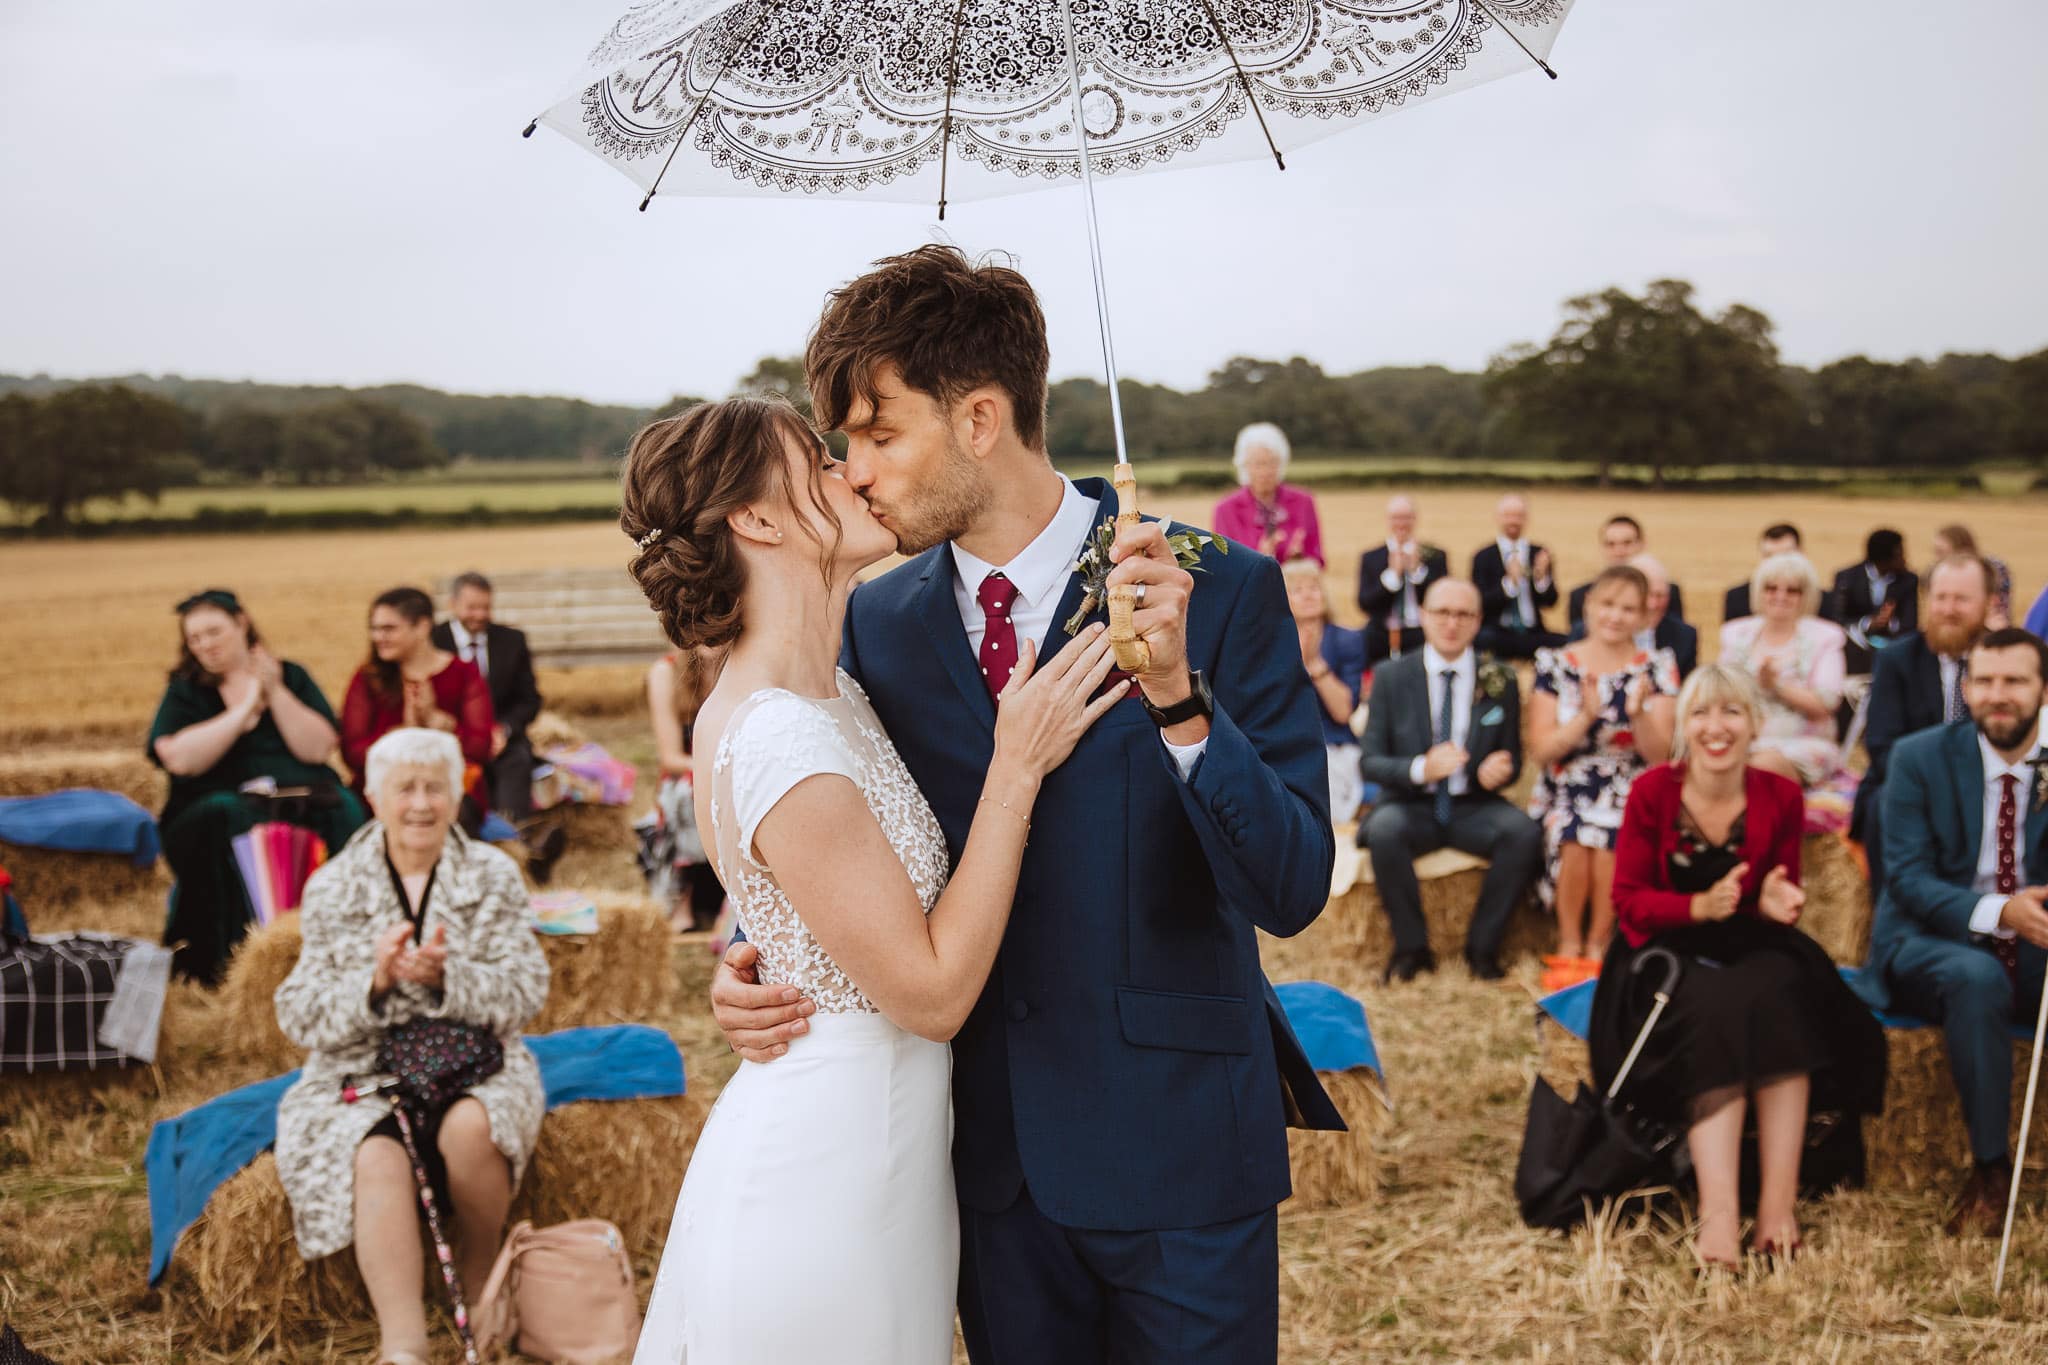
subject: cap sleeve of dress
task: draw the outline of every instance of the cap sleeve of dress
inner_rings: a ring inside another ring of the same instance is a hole
[[[815,775],[838,775],[860,784],[860,770],[855,754],[825,706],[787,692],[767,693],[750,707],[732,736],[729,759],[738,850],[750,859],[760,821],[794,788]]]

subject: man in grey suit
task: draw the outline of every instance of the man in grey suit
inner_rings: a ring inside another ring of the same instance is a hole
[[[1976,1165],[1947,1226],[1952,1235],[1997,1230],[2010,1180],[2011,1027],[2035,1020],[2048,959],[2048,774],[2044,774],[2041,720],[2048,647],[2024,631],[2010,628],[1984,635],[1969,652],[1965,687],[1971,717],[1908,736],[1894,746],[1882,796],[1887,875],[1874,922],[1870,960],[1857,988],[1876,1009],[1892,1008],[1928,1019],[1942,1027]]]
[[[1543,852],[1541,828],[1499,794],[1518,778],[1522,761],[1519,689],[1512,670],[1490,661],[1481,666],[1471,647],[1481,625],[1481,598],[1468,581],[1445,578],[1429,586],[1420,617],[1425,646],[1375,668],[1363,743],[1365,778],[1381,787],[1384,796],[1359,831],[1359,842],[1369,849],[1374,878],[1396,942],[1385,979],[1405,981],[1434,968],[1413,859],[1447,845],[1490,860],[1468,932],[1465,956],[1474,976],[1490,981],[1504,974],[1498,955],[1510,916],[1538,872]]]

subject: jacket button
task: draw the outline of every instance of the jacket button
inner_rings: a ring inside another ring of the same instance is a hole
[[[1012,1019],[1021,1022],[1029,1016],[1030,1008],[1026,1001],[1019,999],[1011,1002],[1009,1012]]]

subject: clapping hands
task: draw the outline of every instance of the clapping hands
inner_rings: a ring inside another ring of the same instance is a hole
[[[425,941],[414,947],[410,942],[414,927],[408,921],[389,926],[377,939],[371,992],[373,999],[381,999],[399,982],[408,982],[432,989],[440,989],[444,983],[447,954],[445,926],[437,924]]]
[[[1732,917],[1739,908],[1742,884],[1749,870],[1749,863],[1743,862],[1738,864],[1706,891],[1693,895],[1691,906],[1692,918],[1696,921],[1720,921]]]
[[[1802,888],[1790,879],[1783,866],[1774,866],[1763,881],[1759,899],[1759,909],[1766,918],[1784,925],[1795,925],[1800,918],[1805,901],[1805,894]]]

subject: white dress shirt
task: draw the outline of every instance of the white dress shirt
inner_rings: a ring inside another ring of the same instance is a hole
[[[1476,664],[1473,650],[1469,647],[1454,661],[1447,660],[1427,643],[1422,653],[1428,690],[1430,731],[1433,743],[1438,716],[1441,712],[1445,681],[1442,675],[1446,668],[1454,672],[1450,742],[1466,748],[1469,737],[1476,683]],[[1468,774],[1462,766],[1444,780],[1453,795],[1463,795],[1468,789]],[[1425,752],[1411,761],[1410,780],[1418,788],[1424,785]]]
[[[1504,571],[1509,564],[1520,564],[1523,570],[1515,599],[1519,625],[1525,629],[1533,629],[1538,619],[1534,597],[1535,592],[1547,590],[1550,585],[1548,578],[1537,582],[1533,575],[1533,551],[1526,538],[1511,541],[1497,536],[1497,547],[1501,553]]]
[[[449,623],[451,635],[458,657],[472,661],[488,683],[489,677],[487,651],[487,629],[472,636],[460,622],[452,619]]]
[[[1383,586],[1390,592],[1398,591],[1401,595],[1398,607],[1399,619],[1389,623],[1401,625],[1404,629],[1418,627],[1419,617],[1416,588],[1426,578],[1428,566],[1426,560],[1421,558],[1418,543],[1413,541],[1400,546],[1390,539],[1385,543],[1391,560],[1396,553],[1404,553],[1416,558],[1415,567],[1405,576],[1398,574],[1391,566],[1380,575]]]
[[[995,566],[952,543],[955,597],[970,651],[978,657],[987,632],[986,615],[978,600],[981,584],[990,573],[1001,572],[1018,591],[1009,614],[1020,643],[1029,639],[1039,660],[1051,652],[1046,643],[1075,565],[1097,523],[1100,503],[1084,494],[1062,474],[1063,498],[1048,526],[1007,565]],[[1161,736],[1185,781],[1206,749],[1206,739],[1189,746],[1175,745]]]
[[[2013,931],[2000,925],[2001,911],[2010,894],[1995,891],[1999,850],[1997,820],[2003,789],[2000,779],[2006,775],[2017,777],[2015,847],[2016,869],[2024,886],[2024,828],[2035,770],[2027,760],[2042,755],[2043,747],[2038,736],[2032,748],[2016,763],[2005,764],[1980,733],[1978,739],[1983,772],[1983,828],[1976,873],[1971,889],[1981,894],[1969,920],[1971,932],[2013,938]]]

